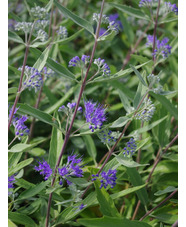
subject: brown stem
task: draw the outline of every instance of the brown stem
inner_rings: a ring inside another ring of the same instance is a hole
[[[136,216],[141,203],[141,201],[139,199],[135,209],[134,213],[132,217],[132,220],[134,220]]]
[[[148,30],[151,24],[151,22],[149,22],[149,23],[142,35],[141,35],[134,46],[134,48],[132,48],[132,49],[128,51],[127,55],[123,62],[122,69],[123,71],[125,67],[128,63],[131,57],[131,56],[136,50],[138,46],[144,37],[144,36]]]
[[[173,139],[167,146],[162,154],[160,154],[161,150],[160,148],[155,159],[155,161],[153,165],[153,167],[146,181],[146,183],[150,183],[149,182],[155,169],[157,165],[161,159],[162,157],[166,152],[172,145],[177,139],[178,137],[178,133]],[[140,200],[139,200],[135,210],[135,215],[133,215],[133,219],[131,220],[134,220],[136,215],[137,215],[138,209],[139,209],[139,205],[141,204]]]
[[[177,227],[178,225],[178,220],[171,226],[173,227]]]
[[[137,162],[139,163],[140,162],[141,154],[141,147],[138,151],[137,158]],[[141,123],[141,128],[143,128],[144,122],[143,120]],[[139,137],[139,140],[142,140],[142,132]]]
[[[33,29],[35,25],[35,21],[34,21],[29,37],[28,42],[26,44],[26,48],[24,57],[22,69],[21,74],[19,85],[17,94],[12,108],[12,112],[8,123],[8,132],[10,128],[10,127],[13,117],[16,106],[19,99],[22,86],[23,76],[24,78],[24,72],[28,56],[29,47],[30,43],[33,30]]]
[[[50,37],[52,24],[53,13],[54,9],[54,5],[52,5],[51,13],[50,18],[50,22],[49,26],[48,37]]]
[[[95,40],[91,56],[89,64],[83,81],[78,98],[74,112],[71,122],[65,137],[62,149],[61,150],[54,172],[54,177],[53,177],[51,186],[53,186],[55,182],[57,170],[64,152],[69,139],[71,130],[76,116],[80,101],[84,90],[86,85],[86,82],[90,68],[92,64],[94,55],[97,45],[97,40],[99,36],[99,32],[101,23],[101,19],[102,17],[104,4],[105,0],[102,0],[102,4],[101,7],[99,23],[98,23],[96,31]],[[49,196],[47,211],[47,213],[45,227],[48,227],[49,221],[50,210],[52,198],[52,193],[50,193]]]
[[[174,192],[173,192],[160,203],[145,214],[139,221],[141,221],[155,210],[170,199],[171,198],[175,195],[173,194],[176,194],[178,190],[177,188]]]

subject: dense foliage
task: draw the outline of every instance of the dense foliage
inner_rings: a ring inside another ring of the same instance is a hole
[[[177,226],[178,214],[177,190],[178,185],[177,124],[178,117],[177,108],[178,70],[177,59],[178,36],[177,31],[178,9],[177,2],[160,0],[118,0],[114,1],[39,0],[9,0],[9,22],[8,33],[9,41],[8,120],[9,133],[8,158],[8,226],[32,226],[70,226],[111,227],[115,226],[138,227],[150,227]]]

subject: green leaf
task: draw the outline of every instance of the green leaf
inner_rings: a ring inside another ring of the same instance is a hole
[[[14,152],[12,153],[19,152],[25,152],[36,146],[41,143],[45,141],[47,139],[43,139],[35,143],[31,144],[27,144],[19,143],[15,145],[12,147],[11,148],[9,151],[10,152]]]
[[[150,96],[151,95],[156,99],[169,111],[171,115],[175,117],[176,120],[178,120],[178,111],[176,107],[164,96],[159,95],[152,92],[150,92]]]
[[[115,80],[117,80],[126,76],[133,72],[133,70],[129,68],[130,69],[121,70],[115,74],[108,77],[109,78],[104,78],[101,76],[97,78],[96,78],[92,81],[91,81],[88,83],[87,84],[98,82],[107,82],[107,81],[109,82]],[[136,69],[140,68],[144,66],[152,63],[152,60],[151,60],[149,61],[148,61],[140,65],[135,66]]]
[[[151,227],[150,225],[144,222],[138,221],[134,221],[128,220],[122,217],[121,218],[117,217],[109,217],[105,216],[101,218],[85,218],[77,219],[77,222],[82,225],[88,227],[111,227],[115,226],[120,227]]]
[[[9,157],[8,161],[8,165],[9,167],[16,166],[20,159],[21,159],[22,153],[10,153],[9,151],[8,155]]]
[[[67,177],[68,180],[73,183],[77,185],[82,187],[86,187],[90,185],[91,184],[93,183],[91,182],[89,182],[83,178],[77,178]]]
[[[17,43],[21,43],[24,44],[24,42],[21,37],[20,37],[15,33],[11,31],[8,31],[8,39]]]
[[[136,169],[137,168],[128,168],[127,166],[127,172],[126,172],[128,175],[133,186],[137,186],[142,185],[144,184],[142,180],[140,175]],[[148,196],[147,192],[145,188],[143,188],[137,191],[136,192],[137,195],[142,204],[145,205],[148,203]]]
[[[48,46],[42,53],[38,59],[33,66],[35,68],[39,70],[40,72],[42,70],[46,63],[50,50],[50,49]]]
[[[47,41],[43,42],[35,42],[29,46],[33,48],[41,47],[44,46],[42,47],[46,46],[51,42],[52,38],[49,38]]]
[[[134,66],[130,65],[130,66],[133,70],[135,72],[136,76],[138,76],[139,79],[144,86],[148,87],[148,86],[144,80],[142,76],[139,72]]]
[[[118,212],[112,199],[106,190],[103,188],[100,189],[99,184],[98,186],[98,182],[94,181],[95,186],[97,195],[97,199],[100,205],[100,210],[104,216],[105,215],[114,217],[118,217],[121,215]]]
[[[52,169],[53,168],[56,166],[57,160],[61,151],[63,143],[63,141],[62,132],[58,129],[55,127],[53,127],[52,132],[51,140],[50,141],[49,158],[49,163]],[[57,118],[57,114],[58,113],[54,114],[54,117]]]
[[[116,32],[114,31],[113,31],[107,35],[105,35],[101,37],[98,38],[98,41],[107,41],[110,40],[108,41],[114,40],[112,39],[116,36]]]
[[[17,87],[10,87],[12,88],[8,88],[8,94],[16,94],[18,89]]]
[[[82,139],[84,139],[87,150],[88,154],[89,152],[90,158],[91,156],[96,164],[96,158],[97,152],[96,147],[94,143],[94,141],[90,135],[86,135],[82,137],[84,138]]]
[[[34,196],[38,194],[45,188],[46,188],[46,186],[50,183],[49,179],[48,181],[41,182],[40,184],[36,185],[35,185],[32,187],[28,189],[21,193],[17,199],[18,200],[22,200],[33,197]]]
[[[58,74],[63,77],[71,80],[75,80],[75,77],[73,73],[72,73],[67,69],[60,64],[56,62],[50,58],[48,58],[47,62],[47,66],[50,68]]]
[[[124,117],[120,117],[115,121],[114,121],[110,127],[110,128],[114,128],[123,127],[130,119],[131,121],[131,118],[126,116]]]
[[[128,99],[124,92],[123,92],[119,89],[117,89],[120,99],[122,102],[123,106],[126,111],[126,112],[130,113],[132,110],[132,108]]]
[[[46,6],[45,5],[45,9],[47,10],[48,13],[51,8],[52,8],[53,2],[53,0],[50,0]]]
[[[176,188],[172,186],[169,186],[163,190],[160,190],[153,194],[156,196],[158,196],[166,194],[170,192],[172,192],[176,190]]]
[[[58,125],[57,121],[54,120],[52,116],[40,110],[30,106],[26,104],[24,104],[18,103],[17,106],[19,107],[19,111],[18,109],[17,113],[22,114],[26,114],[35,118],[41,121],[56,127],[58,127]]]
[[[45,113],[51,114],[52,113],[56,110],[68,100],[75,92],[79,87],[79,83],[78,85],[74,86],[67,91],[69,92],[65,93],[65,95],[60,99],[58,100],[60,101],[58,101],[52,106],[45,110]]]
[[[131,193],[135,192],[145,187],[147,185],[145,184],[143,185],[142,185],[126,189],[116,193],[112,194],[111,197],[112,199],[116,199],[127,195]]]
[[[142,166],[146,166],[150,164],[140,164],[136,162],[129,158],[120,156],[116,156],[116,158],[118,162],[126,167],[131,168]]]
[[[71,36],[65,39],[57,40],[51,43],[54,44],[58,44],[56,43],[63,45],[73,40],[78,36],[84,31],[84,28],[75,33]]]
[[[29,217],[27,215],[16,212],[14,212],[8,211],[8,218],[17,224],[21,224],[28,227],[36,227],[36,225],[34,221]]]
[[[147,90],[145,85],[144,87],[142,83],[139,83],[138,86],[136,93],[134,98],[133,105],[135,109],[137,108],[142,98],[145,94],[145,93]]]
[[[60,4],[56,1],[58,0],[54,0],[54,3],[61,12],[62,13],[66,16],[68,17],[73,21],[80,26],[84,28],[88,31],[93,35],[94,35],[94,31],[92,26],[89,22],[82,18],[81,18],[73,13],[71,11],[64,7]]]
[[[141,10],[134,8],[130,6],[124,5],[114,3],[110,3],[108,4],[122,11],[123,12],[124,12],[131,16],[142,19],[145,20],[143,19],[149,20],[149,19]]]
[[[36,148],[34,148],[29,151],[29,155],[30,153],[31,155],[37,157],[42,156],[47,152],[45,150],[38,147]]]
[[[8,220],[8,227],[17,227],[17,225],[15,225],[9,218]]]
[[[33,158],[29,158],[29,159],[23,161],[18,164],[14,167],[15,166],[10,167],[9,171],[8,172],[9,177],[10,176],[22,169],[26,166],[32,163],[34,159]]]

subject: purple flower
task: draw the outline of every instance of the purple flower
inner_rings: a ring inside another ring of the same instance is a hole
[[[13,184],[15,183],[15,175],[11,175],[13,176],[8,177],[8,189],[10,189],[10,190],[14,188]],[[9,190],[8,195],[12,194],[11,190],[10,192]]]
[[[79,210],[81,210],[88,205],[81,204],[79,207]]]
[[[117,169],[113,170],[110,169],[106,172],[103,171],[101,174],[101,176],[97,175],[99,174],[93,175],[91,176],[94,177],[92,180],[93,181],[97,179],[98,178],[99,178],[101,183],[100,190],[102,187],[107,188],[107,186],[110,186],[112,189],[116,184],[116,182],[115,182],[117,178],[116,175],[117,170],[115,170]]]
[[[67,162],[62,168],[58,168],[58,172],[61,178],[66,180],[68,184],[72,184],[71,183],[67,178],[68,177],[74,176],[79,177],[83,177],[82,163],[82,159],[81,158],[77,158],[77,157],[76,153],[75,155],[68,156]],[[61,179],[60,184],[62,184],[62,180]]]
[[[69,67],[77,67],[82,68],[83,67],[89,62],[90,56],[84,55],[83,54],[80,61],[80,58],[77,56],[73,57],[69,62],[68,68]]]
[[[63,39],[67,38],[68,36],[68,32],[66,28],[66,27],[61,26],[60,25],[59,30],[56,31],[60,38]]]
[[[14,119],[13,124],[15,128],[15,135],[18,136],[18,137],[20,140],[22,136],[27,135],[29,134],[29,130],[27,126],[23,124],[25,123],[24,122],[29,118],[26,116],[21,116],[21,118],[19,118],[15,121]]]
[[[16,113],[19,108],[20,107],[16,108],[15,108],[12,120],[12,123],[19,119],[19,118],[15,116]],[[13,105],[9,111],[9,120],[10,118],[12,113]]]
[[[178,14],[178,8],[176,4],[172,4],[169,2],[165,2],[165,6],[166,6],[168,12],[172,12],[171,11],[175,13],[177,16]]]
[[[150,5],[152,2],[152,0],[141,0],[139,3],[139,7],[150,6]]]
[[[92,101],[89,101],[85,102],[85,112],[86,122],[90,123],[89,127],[93,133],[94,129],[97,129],[98,126],[100,129],[104,121],[106,121],[105,110],[106,110],[102,105],[94,103]]]
[[[130,155],[130,158],[134,153],[135,151],[137,146],[136,145],[136,141],[132,138],[127,142],[127,146],[123,148],[124,152],[123,153],[125,157],[129,155]]]
[[[155,40],[155,48],[154,53],[151,54],[155,56],[159,55],[162,55],[163,58],[169,57],[167,56],[171,53],[171,49],[172,47],[168,44],[167,44],[169,40],[166,36],[165,38],[164,38],[160,41],[159,39],[158,41],[156,37]],[[147,35],[147,41],[146,46],[153,46],[153,35]]]
[[[68,108],[73,109],[76,105],[76,103],[68,103],[67,106]]]
[[[111,21],[109,24],[108,29],[112,30],[110,31],[115,31],[117,34],[119,31],[119,24],[115,21]]]
[[[113,132],[112,131],[107,129],[105,129],[101,130],[98,134],[99,138],[100,138],[102,143],[110,145],[110,146],[114,145],[115,141],[116,143],[116,138],[117,137],[113,136]]]
[[[118,25],[122,30],[123,28],[123,26],[120,20],[117,20],[118,16],[119,17],[118,13],[113,14],[109,15],[109,21],[112,22],[113,21],[118,24]]]
[[[55,73],[52,69],[48,68],[46,66],[44,67],[43,68],[40,73],[44,75],[44,80],[48,79],[49,78],[54,76],[55,74]]]
[[[103,77],[104,76],[107,75],[105,76],[110,76],[111,70],[110,72],[110,68],[106,62],[105,64],[105,60],[100,58],[94,60],[94,65],[95,63],[98,67],[98,70],[103,73]]]
[[[100,31],[99,31],[99,37],[102,36],[104,34],[104,36],[107,35],[108,33],[105,33],[107,30],[105,28],[100,28]],[[105,34],[104,33],[105,33]]]
[[[43,162],[38,161],[40,162],[38,162],[39,166],[35,166],[34,169],[39,172],[40,172],[40,175],[43,175],[45,180],[49,180],[48,179],[52,174],[52,170],[49,164],[44,160],[43,161]]]
[[[37,70],[37,69],[33,67],[25,66],[24,75],[25,75],[25,79],[22,86],[22,90],[26,89],[27,87],[30,91],[32,88],[35,89],[35,92],[39,91],[41,87],[43,84],[43,79],[41,74],[42,73]],[[21,66],[18,70],[22,71],[22,67]]]

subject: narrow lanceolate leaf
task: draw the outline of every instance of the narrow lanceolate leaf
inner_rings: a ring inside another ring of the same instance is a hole
[[[96,147],[92,138],[90,135],[87,135],[83,136],[83,138],[84,139],[87,150],[88,154],[89,152],[90,158],[91,156],[96,164],[96,158],[97,152]]]
[[[146,166],[150,164],[140,164],[134,161],[133,160],[126,157],[118,156],[116,156],[116,158],[118,162],[126,167],[131,168],[142,166]]]
[[[91,83],[100,82],[104,82],[116,80],[120,79],[128,75],[133,72],[133,70],[129,68],[130,69],[122,70],[121,70],[115,74],[110,76],[106,78],[104,78],[101,76],[97,78],[96,78],[92,81],[88,82]],[[152,63],[152,60],[148,61],[140,65],[135,66],[136,70],[137,69]]]
[[[11,31],[8,31],[8,39],[17,43],[21,43],[24,44],[24,42],[21,37],[20,37],[15,33]]]
[[[162,96],[158,94],[156,94],[152,92],[150,92],[150,96],[151,95],[161,103],[170,113],[170,115],[171,113],[173,117],[174,116],[177,121],[178,119],[178,111],[176,107],[164,96]]]
[[[95,185],[97,195],[97,199],[100,205],[100,210],[104,216],[105,215],[114,217],[118,217],[121,215],[118,212],[112,199],[106,190],[103,188],[100,189],[99,184],[98,186],[98,182],[95,181],[94,183]]]
[[[60,64],[56,62],[50,58],[48,58],[47,62],[47,66],[53,70],[54,71],[61,76],[66,78],[67,79],[75,80],[75,77],[73,73],[72,73],[67,69]]]
[[[134,221],[128,220],[122,217],[111,217],[105,216],[101,218],[85,218],[77,219],[77,222],[81,225],[88,227],[114,227],[112,226],[119,227],[151,227],[151,225],[147,224],[148,223],[138,221]]]
[[[51,140],[50,141],[49,158],[49,163],[52,169],[53,168],[57,165],[56,164],[57,160],[63,144],[62,132],[58,129],[55,127],[53,127],[52,132]],[[54,117],[57,118],[57,114],[54,114]]]
[[[58,127],[58,123],[54,120],[52,116],[42,111],[30,106],[26,104],[23,104],[19,103],[16,105],[20,108],[19,109],[17,112],[20,114],[26,114],[35,118],[41,121],[56,127]]]
[[[8,151],[11,152],[15,153],[18,152],[25,152],[36,146],[41,143],[45,141],[47,139],[43,139],[35,143],[31,144],[27,144],[19,143],[11,147],[12,148]]]
[[[177,189],[173,186],[169,186],[163,190],[160,190],[153,194],[156,196],[158,196],[163,195],[174,191]]]
[[[33,66],[35,68],[39,70],[40,72],[42,70],[46,63],[50,50],[49,46],[48,48],[45,49],[40,56]]]
[[[23,161],[19,163],[14,167],[11,167],[8,172],[9,177],[10,176],[22,169],[26,166],[32,163],[34,159],[33,158],[29,158],[29,159]]]
[[[133,70],[135,72],[136,76],[138,76],[139,79],[144,86],[148,87],[148,86],[144,80],[141,74],[140,73],[134,66],[130,65],[130,66]]]
[[[44,189],[50,182],[51,181],[44,181],[37,185],[35,185],[32,187],[28,189],[21,193],[17,199],[18,200],[22,200],[33,197],[35,195],[36,195]]]
[[[127,173],[129,177],[129,179],[133,186],[137,186],[142,185],[144,184],[142,180],[140,175],[136,169],[137,168],[128,168],[127,166]],[[136,192],[137,195],[142,204],[145,205],[148,203],[148,196],[147,192],[145,188],[143,188],[137,191]]]
[[[20,224],[24,226],[31,227],[36,227],[36,225],[34,221],[28,216],[24,214],[16,212],[13,212],[9,211],[8,214],[9,219],[17,224]]]
[[[57,40],[51,43],[54,44],[58,44],[56,43],[63,45],[73,40],[81,34],[84,30],[84,28],[80,30],[71,36],[65,39]]]
[[[126,13],[131,16],[142,19],[145,20],[143,19],[149,20],[148,16],[145,15],[141,10],[125,5],[123,5],[115,3],[110,3],[108,4],[114,7],[125,13]]]
[[[62,13],[66,16],[68,17],[73,21],[80,26],[84,28],[92,34],[94,35],[94,31],[92,25],[90,24],[91,23],[73,13],[71,11],[64,7],[60,4],[56,1],[58,0],[54,0],[54,3],[61,12]]]
[[[120,117],[115,121],[113,123],[110,127],[111,128],[115,128],[122,127],[132,118],[125,116],[124,117]]]

